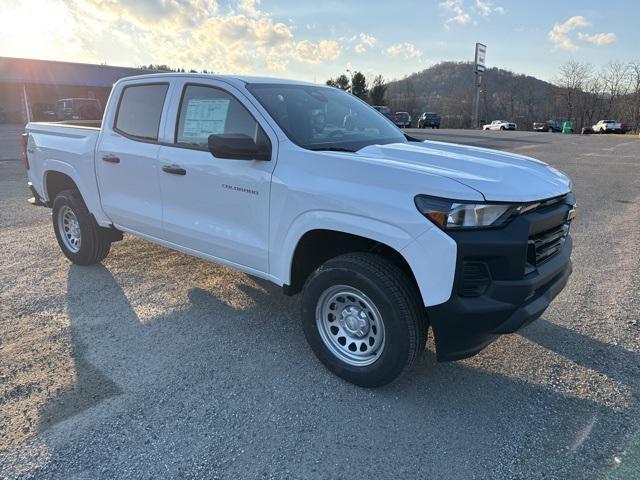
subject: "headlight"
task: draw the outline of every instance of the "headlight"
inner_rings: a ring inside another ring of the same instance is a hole
[[[445,229],[473,229],[503,226],[515,216],[536,207],[537,204],[520,205],[512,204],[470,203],[419,195],[415,197],[415,205],[421,213],[439,227]]]

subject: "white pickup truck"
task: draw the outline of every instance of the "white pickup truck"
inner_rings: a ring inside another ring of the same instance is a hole
[[[592,131],[595,133],[599,133],[603,134],[608,133],[622,133],[622,127],[621,123],[613,120],[599,120],[596,124],[592,126]]]
[[[51,207],[54,230],[63,253],[74,263],[87,265],[102,261],[123,232],[269,280],[291,295],[302,291],[302,328],[314,353],[334,374],[361,386],[379,386],[394,380],[424,348],[429,326],[433,331],[439,361],[454,360],[475,355],[499,335],[513,332],[540,316],[566,283],[571,272],[569,224],[573,218],[575,201],[568,176],[542,162],[518,155],[446,143],[416,141],[404,135],[391,121],[355,97],[336,88],[274,79],[183,74],[160,74],[123,79],[115,84],[100,128],[50,123],[28,123],[23,139],[24,157],[34,204]]]

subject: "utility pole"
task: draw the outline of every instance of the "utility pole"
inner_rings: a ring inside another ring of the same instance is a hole
[[[474,129],[478,128],[479,124],[479,109],[480,91],[482,79],[482,74],[485,70],[486,45],[480,43],[476,43],[475,54],[474,77],[474,96],[472,108],[472,113],[471,128]]]

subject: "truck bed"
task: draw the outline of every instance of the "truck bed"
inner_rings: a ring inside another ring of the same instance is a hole
[[[99,122],[74,122],[34,122],[28,123],[25,129],[28,135],[28,156],[29,166],[28,177],[41,201],[45,203],[50,200],[47,188],[47,179],[49,171],[61,173],[72,179],[80,190],[87,202],[94,203],[98,197],[95,176],[94,158],[96,145],[100,134]]]

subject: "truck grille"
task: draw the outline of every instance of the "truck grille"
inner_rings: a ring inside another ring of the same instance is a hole
[[[528,258],[528,263],[537,266],[550,259],[561,250],[569,229],[568,223],[565,223],[530,237],[529,241]]]

